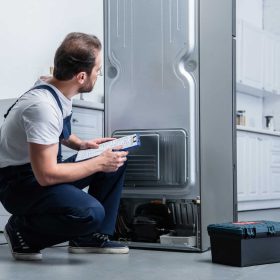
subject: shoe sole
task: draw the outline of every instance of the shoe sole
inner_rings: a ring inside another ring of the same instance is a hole
[[[11,252],[15,260],[35,261],[39,261],[42,260],[42,254],[40,253],[18,253],[13,251],[10,239],[5,227],[4,231],[4,235],[6,239]]]
[[[114,249],[110,248],[104,248],[86,247],[70,247],[72,246],[68,247],[68,251],[69,253],[78,254],[96,253],[99,254],[126,254],[129,252],[129,248],[128,247],[124,248],[118,248]]]

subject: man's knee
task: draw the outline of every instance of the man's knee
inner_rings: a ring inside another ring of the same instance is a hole
[[[91,206],[85,207],[80,207],[73,209],[73,212],[67,217],[70,217],[74,223],[75,224],[75,228],[79,231],[81,235],[85,235],[94,232],[99,228],[103,221],[105,217],[105,212],[104,207],[100,204],[96,205],[96,204]]]
[[[90,210],[90,214],[93,219],[93,223],[99,226],[100,225],[101,225],[105,217],[105,212],[104,207],[100,204],[98,207],[94,206],[96,207],[91,207]]]
[[[78,211],[79,220],[82,222],[92,222],[96,224],[101,224],[104,219],[105,215],[105,211],[102,205],[101,204],[97,206],[91,206],[83,208],[79,208],[75,211]]]

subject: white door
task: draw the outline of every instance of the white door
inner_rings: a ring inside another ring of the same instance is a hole
[[[278,38],[274,43],[274,54],[275,52],[274,59],[274,68],[273,66],[274,72],[274,88],[277,94],[280,94],[280,41]]]
[[[243,22],[242,43],[241,49],[242,53],[242,77],[243,83],[249,86],[259,89],[263,89],[262,66],[263,68],[263,35],[262,31],[252,26],[245,22]]]
[[[268,33],[264,33],[263,36],[264,39],[263,42],[263,85],[265,90],[269,92],[274,92],[276,89],[274,85],[274,61],[275,37]]]
[[[242,77],[242,38],[243,26],[243,22],[240,20],[237,21],[236,36],[236,82],[240,84],[244,83],[243,82]]]

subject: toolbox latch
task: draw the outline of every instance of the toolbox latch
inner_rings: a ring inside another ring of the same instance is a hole
[[[245,228],[245,234],[246,238],[251,239],[251,238],[255,238],[256,236],[256,229],[254,228],[248,227],[250,228]]]
[[[268,235],[271,236],[275,236],[276,233],[274,225],[269,225],[268,227],[267,225],[268,231]]]

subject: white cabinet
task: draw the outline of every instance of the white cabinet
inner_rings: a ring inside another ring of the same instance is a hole
[[[264,136],[256,134],[243,132],[238,132],[237,137],[237,169],[238,195],[239,201],[254,199],[257,199],[260,194],[268,192],[269,170],[269,165],[270,141],[269,137]]]
[[[103,118],[104,112],[100,110],[97,110],[73,106],[73,113],[72,117],[71,122],[72,133],[76,135],[81,139],[86,140],[103,137],[104,131],[103,133],[104,122]],[[77,152],[64,146],[63,145],[62,151],[63,159],[66,159]]]
[[[268,33],[264,33],[263,36],[263,66],[262,70],[263,82],[263,87],[265,91],[270,92],[274,92],[276,93],[277,88],[275,82],[274,72],[275,72],[274,68],[275,60],[275,37],[272,35]]]
[[[236,74],[237,90],[258,96],[264,96],[268,94],[280,94],[280,37],[267,32],[251,25],[245,21],[239,20],[237,22],[237,49],[236,58],[237,56],[236,65],[237,72]]]
[[[245,210],[271,208],[280,206],[280,137],[242,131],[238,131],[237,136],[237,179],[238,201],[238,206],[239,210]]]
[[[238,83],[242,83],[242,66],[241,68],[242,62],[242,54],[243,56],[242,47],[242,40],[243,26],[243,22],[240,20],[237,21],[236,30],[236,82]]]
[[[263,34],[261,30],[256,28],[252,26],[247,23],[243,23],[241,38],[241,46],[242,58],[241,63],[242,83],[255,88],[259,89],[263,89],[263,77],[262,73],[263,61]]]
[[[274,87],[277,93],[280,94],[280,39],[278,38],[274,40],[274,68],[273,66],[274,73],[273,78],[274,76]]]
[[[271,193],[273,193],[277,198],[280,194],[280,139],[273,139],[271,142],[271,154],[270,177]]]

